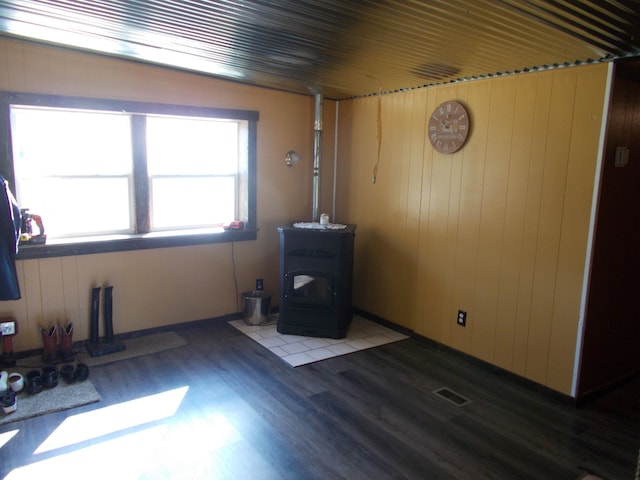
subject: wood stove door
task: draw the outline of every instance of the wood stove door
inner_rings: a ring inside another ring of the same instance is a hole
[[[285,274],[286,290],[285,295],[285,299],[289,307],[321,309],[329,309],[333,308],[334,302],[334,281],[333,276],[317,272],[301,271],[293,271]]]

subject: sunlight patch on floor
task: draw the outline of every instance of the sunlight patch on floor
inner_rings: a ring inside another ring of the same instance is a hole
[[[13,438],[19,431],[20,430],[11,430],[13,431],[3,432],[5,433],[0,433],[0,448],[1,448]]]
[[[152,454],[158,443],[163,438],[166,426],[162,425],[122,436],[65,454],[51,457],[13,470],[3,480],[25,480],[62,478],[66,480],[138,479],[145,469]]]
[[[217,457],[217,451],[232,444],[246,441],[223,414],[216,411],[205,411],[199,416],[174,416],[187,393],[188,386],[72,416],[66,419],[39,447],[34,454],[35,462],[14,469],[2,480],[30,480],[36,478],[92,479],[138,479],[142,475],[154,476],[170,472],[179,476],[184,472],[201,472],[204,478],[215,478],[219,469],[224,470],[224,462]],[[17,431],[4,434],[7,443]]]
[[[61,424],[33,453],[38,454],[78,443],[137,426],[173,416],[179,407],[189,387],[186,386],[179,388],[118,404],[68,417]]]

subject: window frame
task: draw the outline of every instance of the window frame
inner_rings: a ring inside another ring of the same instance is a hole
[[[133,168],[135,204],[134,208],[137,221],[148,222],[148,186],[146,176],[146,163],[140,161],[140,155],[146,155],[141,149],[146,148],[140,123],[146,121],[144,115],[149,114],[233,119],[248,121],[247,156],[247,217],[244,230],[223,230],[217,229],[183,230],[73,238],[52,240],[42,245],[20,245],[17,259],[41,258],[172,247],[255,240],[257,236],[256,204],[257,172],[257,124],[260,112],[255,111],[131,101],[10,92],[0,92],[0,173],[9,183],[10,188],[15,192],[15,182],[11,134],[10,108],[11,104],[71,109],[126,112],[132,115]]]

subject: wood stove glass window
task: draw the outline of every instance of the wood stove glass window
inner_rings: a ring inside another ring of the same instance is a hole
[[[290,282],[289,286],[290,302],[292,306],[308,307],[312,308],[321,307],[331,307],[333,298],[333,279],[326,275],[305,272],[303,273],[290,274],[289,278]]]

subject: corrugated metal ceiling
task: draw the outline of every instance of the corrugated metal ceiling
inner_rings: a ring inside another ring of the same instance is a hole
[[[4,34],[184,69],[257,85],[306,94],[322,93],[328,98],[341,99],[384,91],[409,89],[438,83],[512,73],[534,69],[564,66],[640,55],[640,2],[636,0],[434,0],[428,1],[318,0],[14,0],[0,2],[0,32]]]

